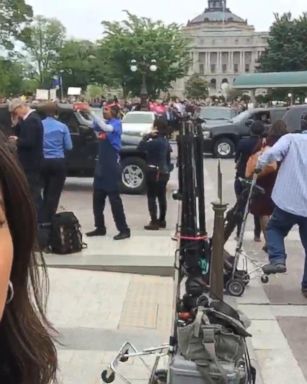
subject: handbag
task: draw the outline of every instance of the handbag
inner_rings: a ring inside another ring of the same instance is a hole
[[[250,156],[247,163],[245,173],[245,177],[249,179],[252,178],[255,172],[259,158],[259,157],[269,149],[272,147],[266,146],[264,145],[262,149],[259,151]],[[278,167],[278,165],[276,161],[274,161],[269,164],[265,166],[258,176],[258,178],[260,178],[268,175],[277,171]]]

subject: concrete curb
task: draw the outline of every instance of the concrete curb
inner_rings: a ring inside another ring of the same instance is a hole
[[[56,264],[52,265],[48,265],[48,268],[67,269],[75,270],[96,271],[109,272],[129,274],[145,275],[150,276],[170,277],[174,277],[174,267],[170,267],[166,266],[165,267],[159,266],[118,266],[94,265],[90,266],[70,265],[69,266],[65,265],[59,265]]]

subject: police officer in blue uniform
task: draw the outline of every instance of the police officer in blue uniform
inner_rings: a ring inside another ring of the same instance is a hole
[[[103,112],[105,122],[94,114],[92,115],[94,120],[93,127],[97,133],[99,142],[99,154],[94,177],[93,208],[96,228],[94,231],[87,233],[87,237],[102,236],[106,236],[106,228],[104,216],[104,211],[106,198],[108,197],[110,202],[113,216],[119,234],[114,237],[114,240],[121,240],[131,238],[130,230],[127,224],[122,201],[119,192],[120,166],[119,162],[120,158],[119,153],[121,149],[121,144],[122,124],[119,115],[119,108],[116,104],[109,106],[105,106]]]

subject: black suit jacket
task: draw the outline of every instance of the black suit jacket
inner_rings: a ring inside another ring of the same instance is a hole
[[[17,146],[18,157],[20,162],[26,173],[39,172],[40,170],[43,158],[43,126],[40,118],[34,111],[25,120],[20,122],[16,128],[16,133],[18,137]]]

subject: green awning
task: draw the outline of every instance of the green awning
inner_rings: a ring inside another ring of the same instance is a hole
[[[248,89],[271,88],[292,88],[307,87],[307,71],[299,71],[295,72],[281,72],[259,73],[244,74],[237,76],[234,80],[233,84],[233,88],[240,89]]]

